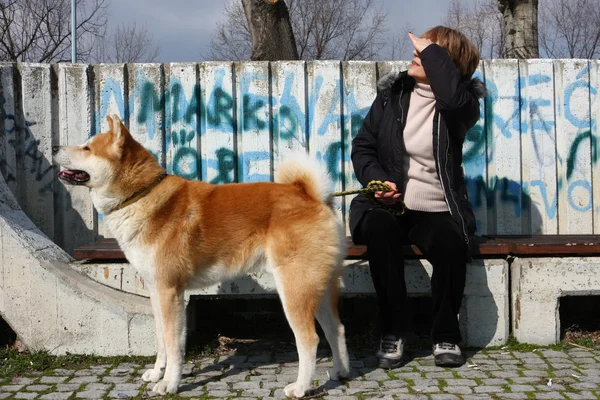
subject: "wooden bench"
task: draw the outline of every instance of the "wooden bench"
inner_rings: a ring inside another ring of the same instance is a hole
[[[474,258],[494,258],[511,256],[516,257],[581,256],[592,255],[600,255],[600,235],[505,235],[489,236],[476,236],[477,246]],[[95,242],[75,248],[73,256],[77,260],[120,262],[126,262],[126,258],[115,239],[101,239]],[[355,245],[348,239],[349,244],[346,259],[351,260],[366,260],[366,247],[361,245]],[[422,254],[416,246],[403,245],[403,254],[409,258],[422,258]]]
[[[594,293],[600,294],[600,235],[495,235],[476,237],[477,250],[473,261],[467,265],[467,278],[460,316],[460,321],[465,345],[475,347],[485,347],[505,344],[511,332],[520,341],[539,344],[556,343],[560,338],[560,323],[557,311],[560,297],[567,295],[587,295]],[[74,257],[82,262],[74,264],[75,268],[106,285],[132,293],[148,296],[143,280],[134,269],[127,266],[125,256],[114,239],[103,239],[75,249]],[[203,289],[191,290],[186,296],[236,296],[241,297],[271,295],[275,292],[275,283],[269,273],[257,272]],[[343,279],[344,296],[372,295],[374,291],[366,260],[366,248],[349,243]],[[410,296],[428,296],[430,292],[430,278],[433,269],[415,246],[405,245],[403,251],[407,259],[405,270],[407,289]]]

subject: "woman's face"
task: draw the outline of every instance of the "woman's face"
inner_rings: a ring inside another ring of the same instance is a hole
[[[417,82],[425,84],[429,84],[429,81],[421,64],[420,54],[415,50],[413,50],[414,57],[410,66],[408,70],[408,75],[414,78]]]

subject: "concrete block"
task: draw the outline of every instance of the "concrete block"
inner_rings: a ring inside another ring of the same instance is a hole
[[[511,266],[512,320],[512,327],[515,338],[521,342],[543,345],[557,343],[560,339],[559,299],[564,296],[583,296],[600,294],[600,257],[557,257],[553,258],[525,258],[515,259]]]
[[[504,344],[508,338],[510,322],[509,312],[508,271],[508,262],[500,259],[490,259],[488,260],[475,260],[467,266],[467,278],[462,308],[460,314],[461,328],[466,346],[481,347]],[[257,297],[272,296],[276,294],[275,285],[272,275],[266,272],[255,272],[248,275],[200,289],[186,291],[186,300],[193,296],[224,296]],[[367,261],[346,261],[343,279],[343,296],[372,295],[374,291]],[[410,296],[430,296],[430,281],[433,266],[425,260],[407,260],[405,270],[407,289]],[[123,291],[144,296],[149,296],[142,280],[132,266],[122,263],[123,279],[121,286]],[[86,274],[94,279],[103,280],[103,275],[89,272]],[[92,271],[94,267],[100,269],[107,266],[90,264],[88,270]]]
[[[38,229],[18,206],[10,190],[0,174],[0,277],[0,310],[3,318],[30,350],[47,350],[55,354],[73,353],[78,354],[93,354],[105,356],[134,354],[151,355],[155,350],[154,330],[150,304],[147,299],[110,288],[73,269],[68,263],[70,257]]]

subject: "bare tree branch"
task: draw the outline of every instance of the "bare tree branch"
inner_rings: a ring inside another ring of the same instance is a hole
[[[91,55],[91,60],[96,63],[123,63],[146,62],[157,62],[160,54],[158,46],[154,43],[153,38],[145,26],[139,26],[135,23],[131,25],[122,25],[117,27],[103,39],[97,40]]]
[[[452,0],[449,6],[447,15],[443,22],[443,24],[463,32],[473,43],[478,49],[482,57],[495,58],[501,58],[505,56],[505,38],[502,26],[502,21],[503,17],[498,8],[497,0],[479,0],[473,4],[464,0]]]
[[[600,11],[597,0],[540,0],[540,46],[545,56],[553,58],[581,58],[590,59],[600,57]]]
[[[71,9],[69,0],[29,0],[4,2],[0,7],[0,61],[54,62],[69,59],[71,48],[71,38],[70,19]],[[78,38],[78,57],[82,62],[87,59],[94,38],[103,36],[107,22],[106,11],[108,4],[108,0],[77,0],[78,22],[76,33]]]
[[[375,0],[286,0],[297,48],[299,59],[339,59],[344,60],[363,59],[367,60],[376,58],[387,43],[387,12],[376,8]],[[227,3],[224,15],[224,21],[218,23],[216,31],[212,37],[208,59],[217,60],[246,60],[250,58],[251,52],[250,33],[240,0],[235,0]]]

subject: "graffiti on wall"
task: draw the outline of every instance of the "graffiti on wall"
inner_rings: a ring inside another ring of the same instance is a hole
[[[270,68],[223,63],[208,69],[199,64],[188,70],[165,69],[158,80],[138,71],[129,75],[108,73],[108,77],[98,82],[94,121],[90,135],[100,132],[102,122],[107,114],[117,112],[133,127],[132,132],[171,173],[190,179],[200,179],[213,183],[246,182],[270,180],[277,162],[291,149],[306,149],[326,166],[338,189],[357,187],[358,183],[352,174],[350,155],[351,140],[357,133],[373,99],[374,89],[368,94],[349,85],[338,65],[287,70],[275,80]],[[587,64],[577,65],[561,61],[564,71],[557,75],[552,64],[534,65],[529,73],[520,73],[518,68],[485,61],[477,74],[487,85],[488,95],[481,103],[481,119],[468,133],[464,147],[463,162],[470,200],[484,230],[488,211],[502,209],[503,215],[516,220],[535,207],[545,220],[556,220],[562,212],[581,213],[600,212],[594,205],[592,171],[598,161],[597,110],[592,110],[599,89],[590,84],[591,67]],[[20,156],[27,159],[27,166],[34,175],[43,177],[52,169],[39,161],[30,125],[20,127],[6,123],[7,133],[24,136]],[[375,81],[374,73],[358,79]],[[51,183],[40,190],[52,190]],[[12,176],[4,171],[8,180]]]

